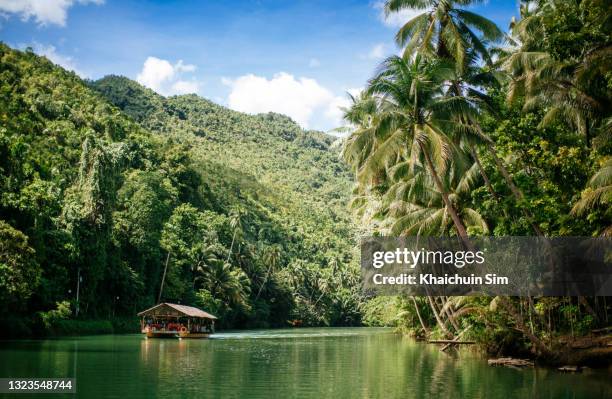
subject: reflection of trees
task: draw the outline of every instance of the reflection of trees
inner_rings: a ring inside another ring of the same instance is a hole
[[[76,352],[78,352],[77,374],[79,394],[84,397],[109,396],[135,397],[272,398],[301,397],[310,398],[476,398],[565,397],[569,391],[574,398],[598,398],[612,388],[611,382],[600,374],[567,375],[541,369],[515,371],[511,369],[490,367],[478,357],[467,351],[460,351],[456,357],[447,356],[435,347],[378,329],[301,329],[238,333],[232,339],[202,340],[142,340],[136,337],[100,337],[81,339],[77,348],[72,340],[60,340],[0,345],[0,375],[47,376],[71,376]]]

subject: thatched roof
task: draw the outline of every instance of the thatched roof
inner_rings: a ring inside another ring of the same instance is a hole
[[[155,316],[179,316],[181,315],[189,317],[205,318],[214,320],[218,318],[217,317],[202,310],[198,308],[194,307],[176,304],[168,303],[161,303],[139,313],[138,312],[138,316],[144,316],[148,315]]]

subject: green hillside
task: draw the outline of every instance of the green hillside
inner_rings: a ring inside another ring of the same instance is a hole
[[[305,131],[284,115],[271,114],[253,116],[235,112],[193,95],[164,98],[126,78],[112,76],[89,83],[29,51],[17,51],[0,44],[0,296],[0,319],[11,319],[27,333],[65,330],[94,319],[120,319],[156,302],[164,269],[167,264],[162,300],[198,305],[221,317],[223,325],[232,327],[282,325],[296,319],[307,325],[342,325],[359,323],[358,269],[353,255],[355,238],[345,205],[350,194],[350,175],[339,159],[334,138],[319,132]],[[78,275],[82,278],[76,302]]]

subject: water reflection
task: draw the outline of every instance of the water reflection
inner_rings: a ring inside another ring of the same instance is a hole
[[[428,397],[461,398],[561,397],[582,398],[610,397],[612,387],[607,372],[591,372],[580,375],[566,375],[544,369],[518,370],[488,367],[484,361],[472,356],[449,357],[433,347],[398,336],[385,329],[301,329],[254,331],[218,334],[208,340],[145,339],[140,336],[108,336],[53,340],[0,343],[0,377],[74,377],[78,379],[78,397],[90,398],[103,397],[139,398],[164,397],[275,398],[295,397],[374,398],[424,398]]]

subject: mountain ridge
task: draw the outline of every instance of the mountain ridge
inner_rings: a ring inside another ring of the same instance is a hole
[[[0,261],[13,262],[8,269],[0,269],[0,294],[3,314],[29,321],[24,325],[41,330],[39,314],[57,309],[80,309],[79,318],[97,318],[108,314],[127,315],[156,302],[165,263],[168,268],[162,299],[199,306],[221,316],[226,327],[285,325],[288,319],[301,319],[305,325],[342,325],[359,323],[358,269],[355,250],[355,234],[346,205],[352,183],[347,167],[339,161],[337,149],[329,148],[334,139],[322,133],[306,131],[285,116],[277,114],[249,115],[236,112],[195,95],[163,97],[131,80],[114,76],[87,82],[30,51],[18,51],[0,43],[0,225],[3,242],[14,243]],[[78,275],[81,280],[79,304],[74,295]],[[30,251],[36,255],[26,260],[18,255]],[[24,282],[8,286],[1,281]],[[335,291],[326,289],[332,280]]]

